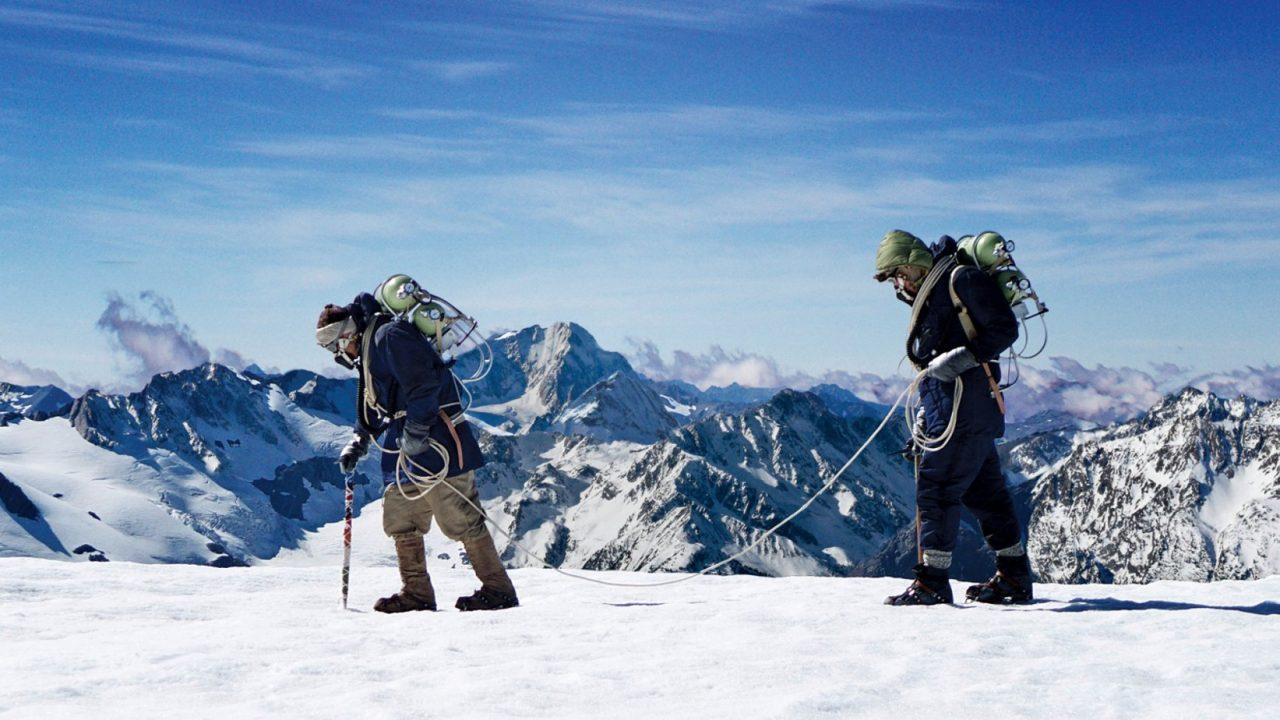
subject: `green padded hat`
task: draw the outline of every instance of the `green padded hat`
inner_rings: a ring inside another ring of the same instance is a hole
[[[874,280],[885,281],[896,268],[903,266],[913,266],[928,270],[933,267],[933,256],[927,246],[917,237],[907,232],[895,229],[887,233],[881,241],[877,251]]]

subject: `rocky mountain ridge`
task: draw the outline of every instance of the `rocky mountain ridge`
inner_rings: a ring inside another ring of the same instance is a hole
[[[1036,483],[1028,545],[1041,577],[1057,582],[1145,582],[1168,579],[1201,580],[1257,578],[1280,572],[1280,401],[1265,403],[1246,398],[1227,399],[1189,388],[1161,402],[1140,418],[1082,438],[1066,457]]]
[[[635,372],[623,356],[603,349],[582,326],[563,323],[499,335],[494,371],[474,389],[473,415],[490,462],[478,477],[489,514],[523,544],[566,567],[675,571],[697,569],[733,553],[801,504],[860,444],[888,409],[833,385],[806,392],[697,387],[673,381],[653,382]],[[327,378],[308,371],[239,373],[213,363],[186,371],[159,375],[137,394],[111,395],[90,391],[53,417],[31,418],[0,430],[0,554],[231,564],[262,562],[341,514],[340,478],[333,461],[354,419],[355,380]],[[1029,547],[1041,578],[1064,582],[1257,577],[1280,571],[1280,411],[1275,403],[1223,399],[1188,389],[1130,422],[1098,430],[1055,412],[1032,419],[1001,446],[1010,483],[1029,527]],[[731,570],[759,574],[904,574],[915,561],[911,467],[895,452],[905,443],[900,423],[894,420],[838,487]],[[989,572],[991,560],[974,528],[965,527],[957,553],[955,577],[975,580]],[[361,465],[363,503],[378,495],[376,457]],[[498,538],[508,563],[519,566],[534,562]]]

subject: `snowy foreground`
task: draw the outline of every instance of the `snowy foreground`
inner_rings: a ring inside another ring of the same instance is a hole
[[[987,717],[1191,718],[1274,717],[1280,695],[1280,579],[1212,584],[1164,583],[1147,586],[1043,586],[1046,602],[1023,608],[969,607],[894,610],[879,603],[903,581],[875,579],[712,577],[660,589],[619,589],[586,584],[538,569],[512,573],[525,605],[515,610],[473,615],[447,612],[384,616],[367,611],[374,599],[397,585],[393,567],[355,567],[351,610],[340,610],[338,566],[235,568],[3,559],[0,568],[0,718],[644,718]],[[442,599],[472,590],[468,571],[440,560],[435,575]],[[604,572],[595,576],[637,583],[666,576]]]

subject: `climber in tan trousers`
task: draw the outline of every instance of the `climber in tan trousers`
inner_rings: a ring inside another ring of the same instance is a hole
[[[481,514],[461,497],[460,492],[478,506],[479,499],[474,482],[474,471],[445,479],[452,489],[440,484],[419,498],[409,486],[404,492],[394,483],[388,485],[384,493],[383,530],[395,541],[401,577],[404,587],[400,594],[410,596],[399,601],[396,596],[379,601],[375,608],[387,612],[397,612],[378,605],[412,605],[414,599],[420,599],[432,609],[436,607],[434,591],[427,571],[423,536],[430,530],[433,518],[447,537],[462,543],[469,557],[472,567],[482,584],[482,593],[487,588],[495,595],[510,597],[515,605],[516,592],[498,556],[491,536]],[[498,609],[494,607],[461,607],[464,600],[471,606],[473,597],[459,599],[459,609]]]
[[[448,538],[461,542],[482,585],[473,595],[459,597],[455,605],[461,611],[505,609],[519,605],[515,589],[501,562],[483,516],[474,478],[486,461],[465,418],[452,419],[444,409],[460,407],[451,372],[432,343],[412,322],[385,314],[372,296],[364,293],[348,306],[326,306],[317,323],[317,342],[331,352],[338,362],[361,373],[361,391],[357,403],[361,418],[353,438],[340,455],[339,464],[344,472],[352,472],[376,435],[383,435],[382,469],[385,483],[383,518],[384,531],[394,539],[403,589],[377,601],[373,609],[387,613],[437,609],[435,594],[427,569],[423,537],[434,519]],[[397,483],[397,462],[402,457],[417,471],[442,480],[425,492],[416,483]]]

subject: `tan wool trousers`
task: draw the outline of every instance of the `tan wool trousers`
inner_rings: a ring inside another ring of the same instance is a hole
[[[424,535],[429,532],[434,517],[443,533],[450,539],[465,543],[489,536],[484,519],[476,507],[481,505],[474,481],[474,471],[444,479],[422,499],[407,500],[395,484],[389,484],[384,492],[383,521],[384,532],[393,538],[399,535]],[[404,492],[413,498],[421,491],[407,484]],[[467,497],[475,507],[459,496],[459,492]]]

